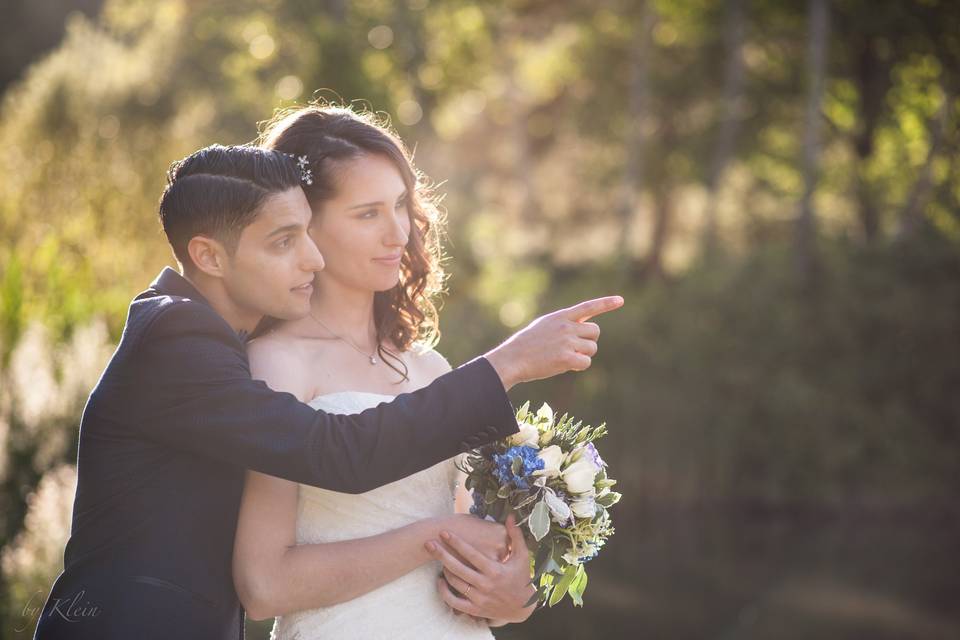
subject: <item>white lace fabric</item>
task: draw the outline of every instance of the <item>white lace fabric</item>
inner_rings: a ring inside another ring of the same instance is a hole
[[[276,618],[270,640],[398,639],[492,639],[488,626],[463,615],[458,616],[442,601],[436,590],[436,579],[442,567],[439,562],[430,562],[391,582],[352,600],[332,606],[293,613]],[[359,495],[340,493],[301,484],[299,490],[296,536],[298,544],[334,542],[371,536],[401,527],[422,519],[447,515],[453,512],[456,477],[455,459],[449,459],[408,477]],[[336,414],[353,414],[391,400],[393,396],[355,391],[346,391],[318,396],[309,405]]]

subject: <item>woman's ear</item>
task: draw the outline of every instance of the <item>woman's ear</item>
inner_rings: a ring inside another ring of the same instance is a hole
[[[204,236],[198,235],[190,239],[187,246],[188,253],[196,269],[213,277],[223,277],[225,273],[227,255],[224,247],[218,240]]]

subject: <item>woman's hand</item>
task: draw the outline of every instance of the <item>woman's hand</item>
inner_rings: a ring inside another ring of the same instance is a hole
[[[456,514],[442,518],[440,525],[440,531],[454,534],[485,556],[493,559],[500,560],[507,557],[510,546],[510,541],[505,526],[499,523],[464,514]],[[459,561],[464,562],[464,557],[458,557]]]
[[[537,605],[524,606],[536,592],[531,581],[529,552],[521,530],[516,524],[514,514],[509,514],[506,526],[512,549],[504,560],[486,555],[455,533],[447,531],[440,532],[443,543],[429,541],[425,544],[432,556],[444,565],[443,576],[438,577],[438,590],[442,599],[452,608],[476,618],[487,618],[491,626],[527,620]],[[450,586],[460,592],[460,596],[453,593]]]

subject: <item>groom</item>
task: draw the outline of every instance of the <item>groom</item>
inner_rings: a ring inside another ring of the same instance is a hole
[[[251,379],[243,341],[265,316],[292,320],[308,314],[313,277],[324,261],[306,231],[311,215],[295,164],[282,154],[252,147],[213,147],[198,151],[172,167],[160,205],[160,219],[183,273],[166,269],[131,303],[120,343],[87,402],[80,425],[77,486],[70,537],[65,550],[63,571],[53,586],[37,625],[36,640],[157,638],[242,639],[244,613],[232,585],[231,556],[245,468],[340,492],[361,493],[404,477],[467,450],[514,433],[518,429],[505,390],[518,383],[589,367],[600,329],[582,320],[622,305],[620,298],[599,299],[542,317],[492,351],[435,380],[430,386],[354,416],[327,415]]]

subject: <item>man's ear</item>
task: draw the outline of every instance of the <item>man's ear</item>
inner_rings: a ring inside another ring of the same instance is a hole
[[[224,277],[227,264],[227,253],[223,245],[218,241],[209,237],[198,235],[191,238],[187,246],[188,253],[195,268],[211,277]]]

